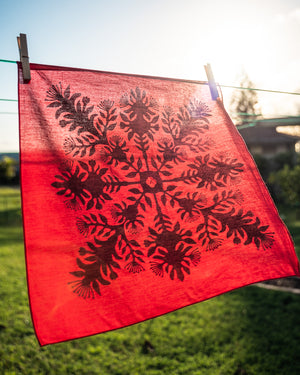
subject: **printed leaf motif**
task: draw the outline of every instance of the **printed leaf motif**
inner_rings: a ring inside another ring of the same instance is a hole
[[[52,186],[70,210],[75,210],[77,230],[87,239],[85,247],[79,246],[76,269],[69,272],[76,280],[71,281],[74,293],[83,298],[94,298],[101,295],[101,290],[119,277],[121,269],[136,275],[147,270],[158,276],[183,282],[194,272],[193,268],[201,266],[202,251],[216,251],[226,240],[233,246],[249,246],[253,249],[269,249],[273,244],[273,233],[269,231],[269,225],[263,222],[252,212],[241,209],[244,198],[238,187],[243,178],[244,166],[238,156],[222,154],[208,136],[213,130],[210,125],[211,109],[197,97],[175,108],[167,107],[160,108],[157,100],[139,86],[122,95],[118,103],[108,99],[95,103],[80,93],[73,93],[70,85],[65,88],[59,83],[48,88],[45,100],[63,134],[67,134],[61,148],[71,161],[61,166],[55,176]],[[141,240],[138,233],[147,233],[147,239]]]

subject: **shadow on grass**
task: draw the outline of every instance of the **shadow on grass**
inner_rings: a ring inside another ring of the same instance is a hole
[[[241,332],[247,339],[247,348],[239,348],[241,361],[240,368],[246,370],[243,372],[237,372],[237,374],[248,374],[247,367],[252,368],[251,374],[300,374],[300,368],[299,350],[300,336],[300,303],[299,295],[294,295],[290,293],[266,290],[251,286],[240,290],[236,292],[236,297],[243,301],[244,308],[241,312],[241,319],[239,323]]]
[[[2,226],[1,224],[0,229],[0,246],[4,246],[18,244],[22,244],[23,246],[23,230],[21,226],[19,225],[11,226],[13,225],[7,226]]]
[[[291,294],[264,290],[254,286],[250,286],[229,293],[173,313],[169,317],[163,329],[159,329],[155,319],[149,341],[154,347],[154,354],[159,346],[159,353],[163,358],[177,361],[177,373],[214,374],[250,375],[279,374],[295,375],[300,373],[299,349],[299,320],[300,312],[299,297]],[[170,330],[172,322],[177,325],[176,334]],[[194,309],[197,313],[189,315]],[[165,341],[161,338],[165,336]]]
[[[22,218],[21,209],[19,208],[13,208],[1,211],[0,212],[0,226],[18,226],[22,224]]]

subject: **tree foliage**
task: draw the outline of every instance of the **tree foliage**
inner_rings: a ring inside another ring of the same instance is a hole
[[[260,110],[258,103],[258,99],[257,92],[253,90],[248,90],[245,88],[253,88],[254,86],[253,82],[250,79],[246,72],[243,72],[241,78],[240,83],[240,87],[244,88],[246,89],[239,89],[235,91],[232,97],[230,105],[232,114],[232,117],[236,123],[241,124],[245,124],[257,119],[259,114]]]

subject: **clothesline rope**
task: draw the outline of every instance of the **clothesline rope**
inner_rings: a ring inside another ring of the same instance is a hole
[[[300,95],[300,92],[293,92],[287,91],[273,90],[256,88],[244,87],[227,85],[219,84],[219,86],[225,88],[229,88],[241,90],[257,91],[261,92],[276,93],[283,94],[296,95]],[[9,63],[17,63],[17,61],[2,59],[0,59],[0,62]],[[11,101],[16,101],[18,100],[6,99],[0,99],[0,101],[6,101],[4,100]]]

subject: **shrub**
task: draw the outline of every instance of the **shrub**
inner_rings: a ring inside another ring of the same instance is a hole
[[[2,185],[13,184],[18,183],[18,165],[17,161],[12,158],[5,156],[4,155],[0,161],[0,184]]]
[[[280,193],[286,204],[290,204],[299,208],[300,206],[300,183],[299,185],[300,177],[300,166],[299,164],[291,168],[289,165],[285,165],[282,169],[277,172],[271,173],[268,180],[272,184],[278,184],[280,188]]]

